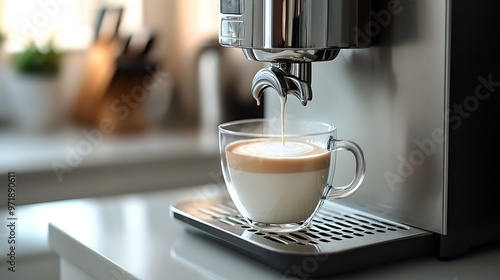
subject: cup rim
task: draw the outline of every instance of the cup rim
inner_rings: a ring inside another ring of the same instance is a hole
[[[281,133],[271,134],[254,133],[250,132],[245,132],[233,131],[225,128],[225,127],[242,124],[252,123],[256,123],[261,122],[261,123],[270,122],[274,120],[263,118],[254,118],[252,119],[246,119],[231,121],[223,123],[218,126],[219,132],[222,133],[232,135],[254,137],[264,137],[268,138],[273,137],[282,137]],[[324,126],[327,128],[325,131],[320,132],[306,133],[290,134],[285,131],[284,136],[287,137],[292,137],[315,136],[322,135],[331,133],[336,131],[336,127],[327,123],[319,121],[312,121],[298,120],[293,123],[303,123],[316,124]]]

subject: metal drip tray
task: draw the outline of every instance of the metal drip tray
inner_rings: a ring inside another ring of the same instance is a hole
[[[259,231],[250,227],[241,216],[229,198],[221,198],[212,200],[184,202],[171,206],[171,214],[174,218],[183,222],[191,229],[197,229],[220,241],[241,251],[246,254],[280,270],[288,275],[293,275],[293,267],[299,265],[311,265],[309,257],[313,257],[316,269],[308,276],[316,276],[332,274],[346,271],[364,266],[417,255],[429,252],[432,248],[433,237],[432,233],[387,220],[329,201],[325,203],[308,229],[290,233],[280,233]]]

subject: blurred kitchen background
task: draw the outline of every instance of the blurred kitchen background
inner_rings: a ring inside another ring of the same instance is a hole
[[[263,108],[257,107],[250,93],[251,78],[263,66],[256,62],[247,62],[239,49],[220,47],[217,41],[219,0],[0,0],[0,181],[4,181],[8,171],[16,171],[18,179],[18,205],[72,198],[107,195],[210,183],[221,183],[217,146],[217,124],[229,120],[262,116]],[[5,206],[6,200],[1,199],[0,206]]]

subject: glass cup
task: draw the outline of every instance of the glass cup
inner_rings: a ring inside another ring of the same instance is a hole
[[[285,123],[283,134],[280,120],[252,119],[226,123],[219,126],[219,143],[222,171],[230,196],[243,218],[253,227],[260,230],[278,232],[287,232],[296,231],[307,227],[321,207],[324,201],[346,197],[356,191],[363,181],[365,172],[365,159],[359,146],[350,141],[336,139],[337,128],[324,122],[292,121]],[[336,161],[336,151],[347,150],[353,154],[355,159],[355,175],[350,183],[341,187],[332,186]]]

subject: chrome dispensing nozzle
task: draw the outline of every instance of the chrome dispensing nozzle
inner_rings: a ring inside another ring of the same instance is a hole
[[[239,1],[220,1],[219,43],[224,46],[241,48],[248,60],[273,63],[269,69],[263,69],[256,74],[253,80],[252,90],[254,98],[259,102],[263,90],[271,87],[275,89],[282,98],[286,98],[288,94],[292,94],[299,98],[303,106],[312,98],[311,84],[310,80],[311,72],[311,62],[334,60],[341,49],[353,49],[370,47],[372,35],[370,30],[364,27],[370,26],[373,11],[370,0],[316,0],[312,1],[296,0],[283,0]]]
[[[253,96],[257,102],[257,105],[260,105],[260,99],[265,89],[270,87],[276,90],[280,97],[286,100],[287,94],[292,94],[298,98],[303,106],[307,105],[307,102],[312,99],[312,90],[310,85],[311,79],[311,63],[272,63],[270,68],[261,69],[261,70],[257,72],[252,81],[252,92]]]

